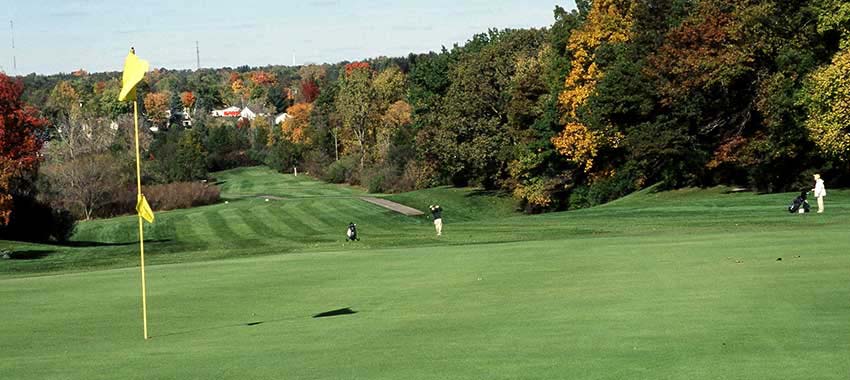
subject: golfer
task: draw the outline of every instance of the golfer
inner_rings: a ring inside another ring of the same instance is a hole
[[[824,205],[823,198],[826,194],[824,183],[819,174],[814,174],[815,184],[813,191],[814,195],[817,199],[818,209],[817,213],[823,213],[824,209]]]
[[[442,208],[438,205],[430,205],[430,209],[434,223],[436,231],[436,236],[441,236],[442,224],[442,220],[441,216],[442,212]]]

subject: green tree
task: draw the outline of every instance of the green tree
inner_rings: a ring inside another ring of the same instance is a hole
[[[361,171],[364,167],[368,152],[374,140],[374,105],[376,94],[372,84],[372,72],[368,65],[364,66],[360,65],[350,70],[340,81],[340,88],[336,100],[336,110],[339,114],[343,130],[348,133],[351,139],[356,145]]]
[[[441,128],[434,132],[432,153],[436,153],[444,173],[454,184],[463,185],[470,181],[488,188],[496,188],[507,175],[507,164],[514,156],[514,139],[508,127],[508,107],[511,82],[516,69],[516,60],[536,55],[546,36],[544,32],[537,30],[510,30],[502,31],[492,30],[486,35],[476,36],[461,53],[456,64],[452,65],[449,75],[451,83],[443,100],[443,114],[440,120]]]

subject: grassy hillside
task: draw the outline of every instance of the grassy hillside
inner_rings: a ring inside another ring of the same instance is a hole
[[[656,193],[648,190],[591,210],[533,216],[512,214],[510,200],[492,198],[469,190],[435,189],[389,197],[422,209],[433,199],[446,208],[445,236],[436,239],[428,219],[404,217],[354,198],[360,192],[254,168],[219,174],[230,203],[158,214],[149,246],[152,264],[147,271],[150,341],[142,340],[138,268],[120,268],[134,264],[133,217],[83,223],[75,247],[31,247],[56,250],[24,260],[0,260],[0,305],[6,317],[0,327],[0,373],[5,378],[124,379],[246,378],[255,379],[562,379],[845,379],[850,370],[850,288],[848,284],[850,192],[830,190],[826,214],[790,215],[784,209],[793,194],[761,195],[728,192],[723,188]],[[365,240],[350,244],[341,243],[347,221],[358,221]],[[315,314],[346,308],[356,313],[315,319]],[[70,266],[79,272],[57,274]],[[268,202],[257,194],[279,197]],[[89,271],[103,266],[119,268]]]
[[[190,209],[156,213],[156,223],[145,226],[147,262],[151,264],[177,263],[305,251],[364,250],[386,247],[431,245],[446,242],[462,242],[459,237],[439,241],[432,237],[430,221],[427,217],[411,218],[360,200],[365,193],[357,188],[323,183],[304,176],[282,175],[262,166],[220,172],[215,175],[226,203]],[[136,216],[81,222],[70,245],[63,246],[0,242],[0,248],[13,248],[19,260],[0,260],[0,274],[26,274],[40,272],[70,271],[138,265],[138,229]],[[427,210],[427,202],[442,202],[447,209],[446,223],[487,219],[494,215],[514,215],[512,200],[478,192],[472,189],[444,189],[417,192],[398,196],[401,201],[417,199],[412,205]],[[357,222],[362,241],[345,245],[345,230],[349,222]]]

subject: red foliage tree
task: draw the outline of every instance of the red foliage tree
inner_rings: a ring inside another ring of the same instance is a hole
[[[728,0],[703,1],[694,14],[668,33],[665,43],[649,60],[648,76],[662,79],[661,93],[665,96],[662,100],[665,104],[673,103],[674,99],[686,96],[693,89],[707,89],[713,86],[727,87],[737,78],[752,70],[750,64],[754,59],[754,44],[747,42],[745,29],[740,18],[729,4],[736,2]]]
[[[306,79],[301,81],[301,87],[302,93],[307,103],[311,103],[319,96],[320,90],[318,84],[314,80],[310,79]]]
[[[369,63],[365,62],[354,62],[350,63],[345,66],[345,70],[346,76],[350,75],[353,71],[360,69],[364,69],[366,70],[370,69],[370,67]]]
[[[10,78],[4,74],[0,72],[0,224],[7,224],[12,211],[12,197],[11,181],[16,177],[36,169],[39,161],[38,154],[43,142],[38,133],[46,127],[48,121],[39,117],[39,113],[35,108],[25,105],[20,98],[24,87],[21,82]]]

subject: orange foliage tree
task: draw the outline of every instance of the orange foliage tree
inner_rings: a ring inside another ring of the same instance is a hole
[[[157,127],[164,126],[168,119],[169,102],[170,96],[164,92],[158,92],[154,93],[149,93],[145,95],[144,101],[143,101],[148,119]]]
[[[300,144],[309,144],[309,140],[306,135],[306,131],[310,123],[310,117],[313,107],[312,103],[299,103],[288,108],[286,112],[290,117],[281,123],[281,130],[284,137],[293,143]]]
[[[259,71],[254,71],[250,73],[250,80],[256,85],[267,86],[275,84],[277,80],[276,76],[272,73],[266,72],[267,71],[257,70]]]
[[[182,104],[184,108],[191,108],[194,104],[196,100],[195,96],[194,95],[191,91],[185,91],[180,94],[180,99]]]

